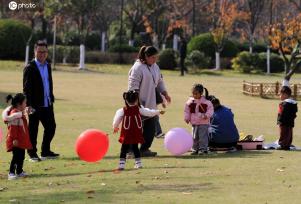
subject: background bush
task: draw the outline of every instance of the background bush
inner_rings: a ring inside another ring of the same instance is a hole
[[[242,51],[244,52],[239,53],[237,57],[232,60],[232,67],[236,70],[240,72],[247,73],[249,73],[256,70],[259,58],[257,53],[250,54],[250,53],[246,51]]]
[[[31,30],[29,27],[22,23],[18,21],[7,19],[9,20],[0,20],[0,58],[3,59],[7,59],[24,60],[25,56],[25,53],[26,43],[31,34]],[[33,44],[31,44],[31,47],[33,47]],[[30,53],[34,53],[32,51],[32,49]]]
[[[186,64],[189,66],[193,66],[195,68],[208,68],[210,65],[210,57],[205,56],[205,54],[204,53],[199,51],[200,50],[193,50],[188,56],[186,60]]]
[[[255,53],[251,54],[246,51],[242,51],[244,52],[239,53],[237,57],[232,60],[232,66],[234,69],[244,73],[248,73],[256,71],[262,72],[266,72],[266,63],[267,57],[265,52],[261,53]],[[284,71],[284,62],[282,58],[278,55],[273,53],[271,53],[270,62],[271,69],[271,73],[281,72]]]
[[[133,53],[133,52],[135,53],[139,51],[139,48],[127,45],[128,44],[122,44],[120,47],[119,44],[115,44],[117,45],[112,46],[109,48],[109,52],[116,52],[129,53]]]
[[[271,73],[276,73],[283,72],[285,69],[285,67],[283,59],[278,55],[274,53],[271,53],[270,58],[270,68]],[[258,67],[261,71],[266,72],[267,62],[267,56],[266,52],[263,52],[258,54],[259,59],[258,63]]]
[[[177,52],[172,49],[164,49],[166,50],[162,50],[159,54],[159,58],[157,63],[161,69],[168,69],[173,70],[175,69],[177,65],[177,61],[176,61],[178,56],[178,52]]]
[[[190,53],[195,50],[197,50],[205,54],[205,56],[210,57],[212,61],[211,60],[211,64],[214,64],[215,56],[215,44],[212,35],[209,33],[204,33],[192,38],[189,42],[187,47],[188,51],[188,53]],[[224,48],[223,49],[221,53],[221,57],[224,58],[224,57],[231,58],[236,57],[239,52],[239,48],[238,48],[237,44],[229,40],[225,40]]]

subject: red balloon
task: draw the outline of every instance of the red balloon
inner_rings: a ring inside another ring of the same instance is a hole
[[[100,160],[104,157],[108,150],[109,144],[109,140],[107,134],[99,130],[95,129],[89,129],[81,133],[76,142],[75,148],[77,153],[81,160],[83,160],[89,162],[95,162]]]

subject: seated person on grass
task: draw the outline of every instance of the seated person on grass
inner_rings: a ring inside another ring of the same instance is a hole
[[[211,124],[209,130],[210,134],[209,135],[209,146],[212,148],[229,148],[236,147],[236,145],[239,139],[239,135],[238,131],[234,122],[234,115],[230,109],[220,104],[220,103],[219,99],[218,99],[213,96],[209,96],[209,99],[212,103],[214,107],[214,113],[212,117],[211,118]]]

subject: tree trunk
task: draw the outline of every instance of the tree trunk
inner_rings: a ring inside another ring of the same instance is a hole
[[[128,43],[129,46],[134,46],[134,39],[130,39]]]
[[[267,46],[267,73],[269,76],[270,72],[270,46]]]
[[[29,47],[30,49],[28,42],[26,45],[25,61],[25,67],[28,63],[29,59]]]
[[[104,32],[101,32],[101,52],[105,52],[105,46],[106,42],[105,44],[106,38],[106,32],[102,31]]]
[[[82,44],[80,46],[80,58],[79,69],[81,70],[85,69],[85,46],[86,45]]]
[[[56,21],[57,23],[56,19],[56,15],[54,18],[53,33],[53,51],[52,55],[53,53],[52,60],[52,68],[53,70],[57,69],[55,67],[55,62],[56,46]]]
[[[249,53],[252,54],[253,52],[253,48],[251,44],[249,47]]]
[[[177,51],[178,49],[178,35],[176,34],[174,34],[173,39],[173,50]]]
[[[221,65],[220,58],[220,52],[216,52],[215,54],[216,58],[216,65],[215,69],[218,70],[220,70],[220,63]]]

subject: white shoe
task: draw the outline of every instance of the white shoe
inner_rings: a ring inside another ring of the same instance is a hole
[[[18,174],[17,173],[17,177],[19,177],[23,178],[29,176],[26,172],[23,171],[22,173]]]
[[[9,173],[8,176],[8,180],[16,180],[18,177],[17,178],[16,174],[12,173]]]
[[[142,163],[139,159],[139,161],[135,161],[134,169],[135,167],[135,169],[139,169],[142,168]]]
[[[124,170],[125,168],[125,161],[122,161],[122,159],[119,163],[118,170]]]

